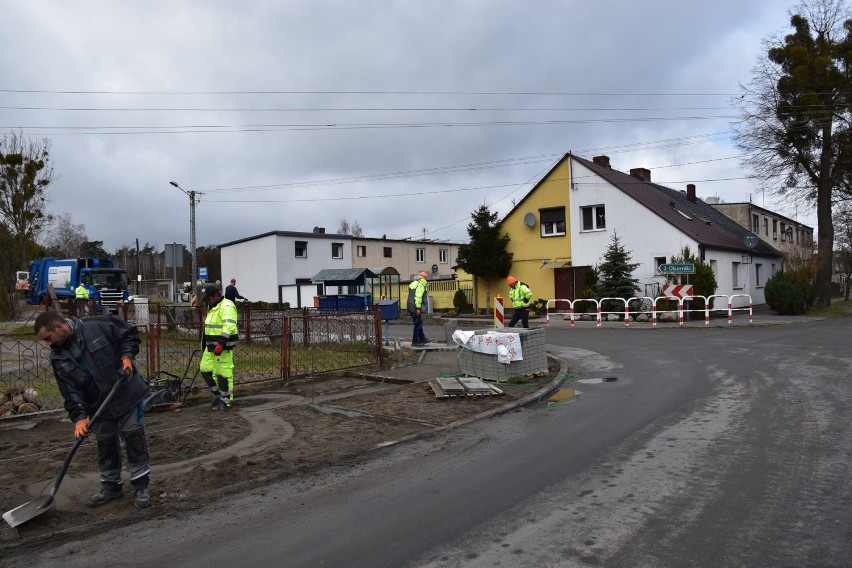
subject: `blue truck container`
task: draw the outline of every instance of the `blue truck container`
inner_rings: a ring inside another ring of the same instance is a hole
[[[71,259],[56,259],[50,256],[32,261],[29,267],[29,287],[27,291],[28,304],[37,305],[42,303],[51,284],[58,299],[75,299],[75,290],[82,282],[89,291],[89,299],[109,313],[117,313],[119,304],[129,299],[129,282],[126,270],[115,268],[113,260],[90,257]]]

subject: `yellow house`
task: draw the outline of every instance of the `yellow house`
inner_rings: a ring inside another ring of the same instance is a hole
[[[582,287],[585,267],[572,267],[571,249],[570,210],[571,185],[570,154],[566,154],[499,223],[510,239],[507,250],[513,254],[511,275],[527,284],[533,292],[533,298],[546,300],[559,298],[574,299]],[[490,298],[486,298],[486,283],[477,277],[475,289],[477,309],[494,309],[493,297],[502,296],[504,305],[508,308],[508,287],[504,279],[490,281]]]

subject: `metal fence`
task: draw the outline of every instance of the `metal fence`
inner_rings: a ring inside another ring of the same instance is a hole
[[[383,364],[382,329],[379,313],[374,310],[352,313],[322,313],[311,309],[281,310],[240,308],[239,324],[240,341],[235,350],[235,386],[278,381],[282,383],[296,377],[327,373],[366,365]],[[138,327],[142,341],[136,361],[137,368],[147,377],[162,372],[187,378],[195,375],[200,358],[205,310],[200,307],[165,305],[152,305],[145,313],[127,310],[119,315]],[[55,410],[63,405],[49,363],[50,349],[35,339],[0,336],[0,397],[5,393],[34,392],[39,399],[41,412]]]

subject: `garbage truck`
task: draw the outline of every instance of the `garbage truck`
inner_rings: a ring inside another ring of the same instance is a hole
[[[89,292],[89,299],[94,302],[98,310],[111,314],[117,314],[119,305],[129,299],[129,282],[126,270],[115,268],[113,260],[90,257],[71,259],[56,259],[50,256],[32,261],[29,267],[29,288],[27,292],[28,304],[37,305],[42,303],[51,283],[58,299],[73,299],[78,285],[83,282]]]

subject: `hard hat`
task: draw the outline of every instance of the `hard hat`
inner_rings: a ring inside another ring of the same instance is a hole
[[[507,283],[509,287],[512,287],[517,283],[517,279],[511,276],[510,275],[507,279]]]
[[[420,277],[423,278],[428,278],[428,274],[425,271],[421,271],[420,273]]]

